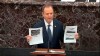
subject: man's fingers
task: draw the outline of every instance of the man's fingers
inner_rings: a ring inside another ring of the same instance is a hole
[[[32,36],[27,35],[27,36],[24,37],[26,38],[28,42],[31,40]]]
[[[75,33],[75,38],[78,39],[79,39],[79,34],[77,33]]]

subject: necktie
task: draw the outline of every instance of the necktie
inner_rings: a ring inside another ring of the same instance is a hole
[[[48,25],[48,29],[47,30],[49,38],[49,40],[50,42],[52,38],[50,26],[52,25]]]

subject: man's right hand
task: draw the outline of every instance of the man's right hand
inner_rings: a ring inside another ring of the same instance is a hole
[[[24,37],[28,40],[26,41],[29,42],[32,38],[32,36],[28,35]]]

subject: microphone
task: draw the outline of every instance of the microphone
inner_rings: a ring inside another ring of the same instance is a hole
[[[49,37],[48,44],[48,48],[47,52],[49,52],[49,45],[50,39]]]

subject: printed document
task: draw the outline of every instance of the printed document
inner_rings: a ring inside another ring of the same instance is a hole
[[[29,46],[30,45],[42,44],[43,42],[43,36],[42,31],[42,27],[38,28],[29,28],[29,35],[33,37],[32,38],[29,42]]]
[[[64,36],[64,43],[76,43],[75,34],[76,32],[77,34],[77,26],[66,26]]]

